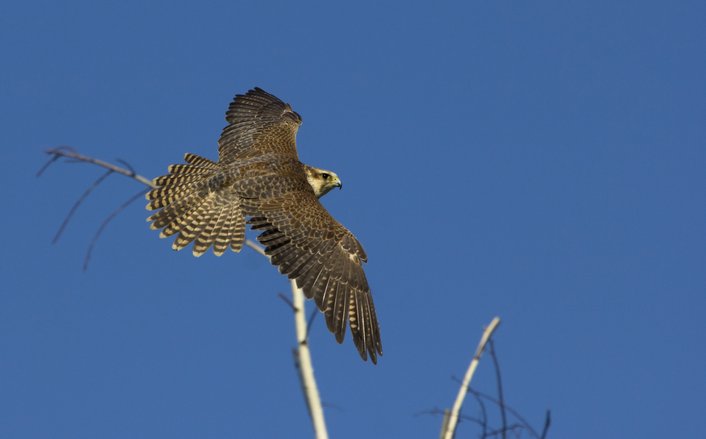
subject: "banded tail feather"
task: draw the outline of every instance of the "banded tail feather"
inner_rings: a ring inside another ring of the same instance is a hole
[[[146,194],[148,210],[160,210],[149,217],[150,227],[154,230],[162,229],[159,237],[163,238],[178,234],[172,245],[173,250],[180,250],[194,242],[192,252],[194,256],[201,256],[212,246],[215,255],[221,256],[229,246],[235,252],[241,251],[245,238],[245,220],[238,195],[227,183],[227,179],[218,164],[207,159],[193,154],[185,154],[184,160],[188,163],[168,166],[169,174],[154,179],[153,183],[156,187]]]

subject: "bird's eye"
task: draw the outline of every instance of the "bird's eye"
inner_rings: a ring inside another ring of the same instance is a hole
[[[322,177],[324,180],[328,180],[330,178],[330,174],[326,173],[321,173]]]

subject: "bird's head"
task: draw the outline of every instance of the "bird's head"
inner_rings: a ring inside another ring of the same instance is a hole
[[[338,176],[334,172],[309,166],[305,166],[305,170],[308,181],[317,197],[321,197],[335,187],[342,188],[342,183]]]

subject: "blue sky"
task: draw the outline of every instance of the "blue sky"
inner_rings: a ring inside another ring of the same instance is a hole
[[[5,169],[0,175],[6,205],[0,224],[7,234],[0,261],[0,437],[137,438],[312,437],[290,352],[294,342],[292,314],[276,294],[289,292],[286,280],[254,252],[196,259],[187,252],[176,253],[148,227],[142,201],[134,204],[111,224],[96,247],[89,272],[80,271],[86,248],[103,218],[141,187],[129,179],[111,176],[78,211],[59,245],[50,241],[72,203],[101,171],[86,165],[55,165],[39,180],[33,175],[44,161],[43,149],[64,144],[105,160],[124,159],[147,177],[160,175],[187,151],[214,158],[224,112],[233,95],[257,85],[279,96],[304,117],[297,141],[302,161],[336,171],[346,185],[325,198],[324,205],[361,240],[370,258],[366,268],[381,321],[384,355],[376,366],[360,361],[349,339],[340,347],[318,318],[310,338],[331,437],[437,437],[441,418],[417,413],[450,405],[482,329],[495,314],[504,319],[496,338],[508,403],[539,428],[546,408],[554,413],[550,438],[704,437],[706,397],[706,271],[706,127],[706,6],[699,1],[386,3],[365,1],[345,6],[322,2],[26,2],[6,4],[0,17],[0,111]],[[493,370],[485,357],[474,380],[479,390],[494,391]],[[475,425],[462,422],[456,437],[477,437]],[[478,415],[478,407],[469,399],[464,414]]]

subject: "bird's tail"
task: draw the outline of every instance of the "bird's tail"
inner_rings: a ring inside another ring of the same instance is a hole
[[[172,246],[173,250],[180,250],[194,241],[193,252],[194,256],[201,256],[212,244],[214,254],[221,256],[229,246],[235,253],[241,250],[245,236],[245,221],[239,198],[235,191],[226,184],[226,179],[218,164],[200,156],[186,153],[185,158],[186,164],[170,165],[168,174],[152,180],[154,188],[145,196],[149,202],[146,208],[150,210],[162,209],[147,218],[154,230],[163,229],[159,236],[163,238],[179,233]]]

